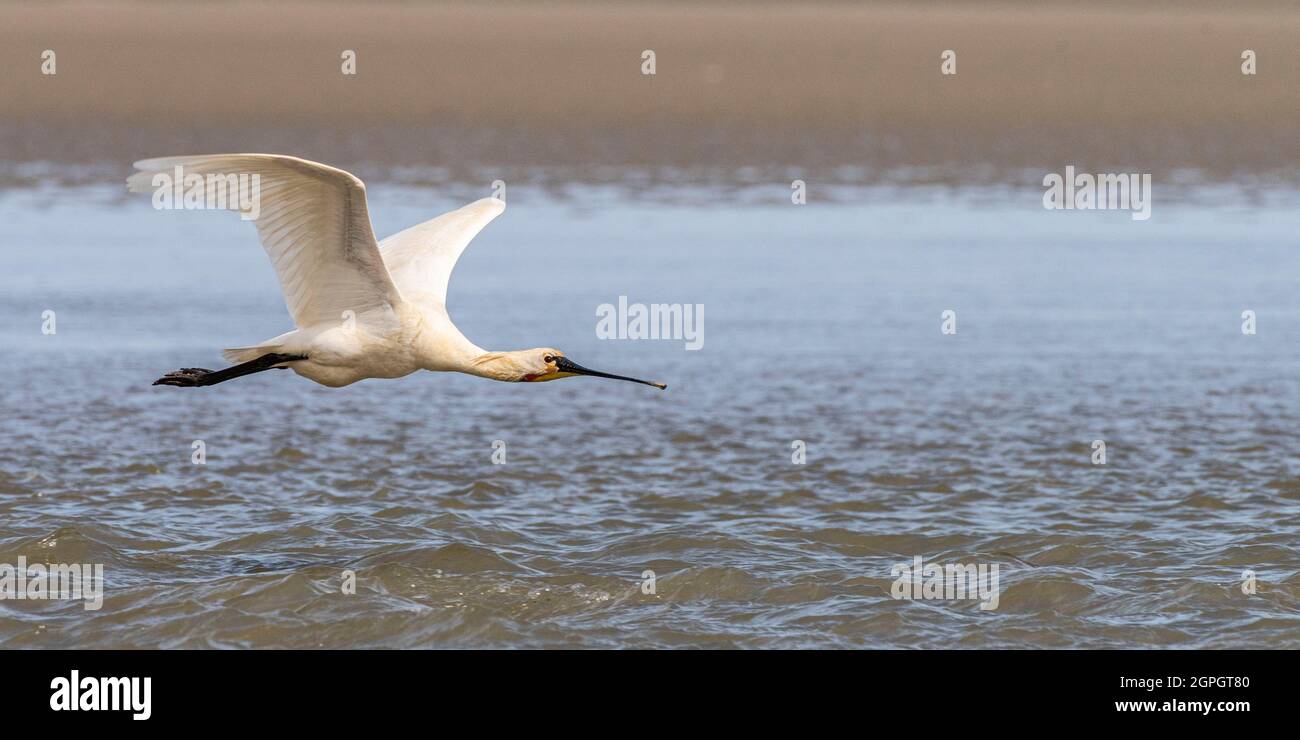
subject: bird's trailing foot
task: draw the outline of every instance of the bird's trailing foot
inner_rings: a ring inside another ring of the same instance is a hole
[[[195,387],[215,385],[232,379],[272,369],[283,369],[284,363],[306,360],[307,355],[275,353],[270,353],[250,361],[215,371],[199,368],[184,368],[167,374],[155,381],[153,385],[167,385],[179,387]]]
[[[206,385],[203,381],[205,377],[212,374],[211,370],[199,368],[182,368],[182,369],[168,373],[154,382],[152,386],[165,385],[181,387],[196,387]]]

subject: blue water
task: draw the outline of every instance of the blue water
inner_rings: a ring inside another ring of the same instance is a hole
[[[786,186],[721,192],[699,187],[657,188],[510,188],[508,211],[478,237],[452,275],[449,310],[468,338],[492,350],[554,345],[588,366],[667,381],[669,391],[581,378],[528,386],[431,373],[328,390],[286,373],[266,373],[207,389],[151,388],[153,378],[179,366],[220,367],[219,349],[269,338],[291,327],[273,273],[250,227],[229,214],[158,211],[108,185],[0,191],[0,415],[0,561],[104,562],[108,576],[104,609],[90,613],[77,604],[0,601],[0,643],[9,646],[959,646],[984,647],[1295,646],[1300,643],[1300,443],[1300,310],[1296,194],[1274,193],[1262,200],[1195,188],[1166,203],[1157,188],[1151,221],[1133,222],[1125,212],[1045,212],[1038,191],[863,187],[792,206]],[[919,555],[934,561],[1000,564],[1000,607],[982,612],[971,602],[894,600],[890,567]],[[704,349],[686,352],[681,341],[600,341],[595,332],[597,306],[619,300],[705,305]],[[488,194],[487,186],[417,187],[372,183],[368,195],[377,233],[383,236]],[[957,334],[940,332],[942,311],[956,311]],[[191,464],[193,440],[206,442],[207,465]],[[57,334],[41,334],[44,310],[57,312]],[[807,464],[791,464],[792,441],[806,443]],[[1092,464],[1093,440],[1107,443],[1107,464]],[[357,575],[357,594],[339,593],[344,571]],[[1241,333],[1244,310],[1256,312],[1257,334]],[[493,441],[506,442],[507,464],[492,464]],[[1242,593],[1243,572],[1256,574],[1256,593]],[[656,572],[655,593],[644,593],[645,570]]]

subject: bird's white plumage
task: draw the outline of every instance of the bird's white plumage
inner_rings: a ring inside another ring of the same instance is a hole
[[[298,327],[304,329],[326,322],[337,323],[345,310],[358,315],[389,310],[402,299],[384,263],[370,222],[364,183],[346,171],[293,157],[263,154],[222,154],[145,159],[134,164],[139,171],[127,180],[131,192],[154,192],[156,175],[171,176],[178,165],[186,175],[259,175],[260,214],[255,222],[262,243],[276,271],[289,312]]]
[[[468,244],[484,227],[505,210],[505,202],[496,198],[485,198],[381,240],[379,246],[383,259],[398,289],[406,296],[413,297],[419,294],[426,294],[445,305],[448,285],[453,268]]]
[[[504,200],[485,198],[376,242],[361,181],[345,171],[293,157],[262,154],[222,154],[141,160],[127,184],[132,192],[151,192],[169,179],[174,183],[178,166],[183,175],[260,176],[260,212],[254,219],[264,247],[275,267],[290,312],[298,328],[254,346],[224,350],[225,358],[240,365],[219,371],[185,368],[160,378],[154,385],[205,386],[275,367],[284,367],[323,385],[338,387],[367,378],[398,378],[418,370],[453,371],[504,381],[538,382],[584,374],[637,382],[664,388],[662,384],[602,373],[573,364],[558,350],[548,347],[489,353],[468,340],[452,322],[445,307],[449,279],[456,262],[472,238],[505,209]]]
[[[329,386],[345,385],[367,377],[395,378],[419,369],[456,370],[500,379],[522,374],[508,352],[495,362],[482,359],[484,351],[465,338],[447,316],[445,301],[450,272],[470,240],[506,207],[502,200],[486,198],[399,233],[378,244],[369,217],[364,183],[346,171],[290,156],[263,154],[217,154],[157,158],[139,161],[127,185],[132,192],[153,192],[159,187],[156,176],[197,175],[259,175],[260,209],[254,221],[263,245],[279,277],[285,301],[297,329],[255,345],[222,351],[230,362],[243,363],[268,354],[304,355],[309,359],[283,363],[299,374]]]

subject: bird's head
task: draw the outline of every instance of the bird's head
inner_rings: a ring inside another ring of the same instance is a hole
[[[653,386],[662,390],[667,388],[665,384],[591,370],[569,360],[562,351],[552,348],[538,348],[517,353],[517,362],[521,370],[521,375],[518,379],[524,382],[541,382],[576,376],[589,376],[634,382]]]

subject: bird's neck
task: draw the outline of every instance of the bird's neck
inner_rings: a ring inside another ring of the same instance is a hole
[[[421,328],[413,340],[419,359],[420,366],[429,371],[453,371],[501,381],[518,381],[528,372],[527,351],[487,351],[473,343],[457,329],[440,305],[430,309],[426,309],[422,317]]]
[[[509,382],[519,381],[527,371],[526,365],[522,362],[525,351],[485,351],[473,358],[462,371],[474,375],[491,379]]]

